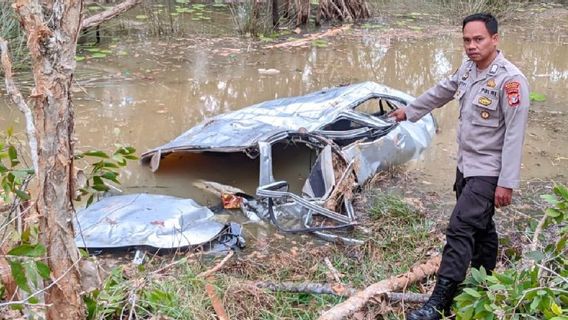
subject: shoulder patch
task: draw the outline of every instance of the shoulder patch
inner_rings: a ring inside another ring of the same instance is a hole
[[[511,82],[507,82],[504,86],[505,91],[507,95],[508,102],[510,107],[516,107],[519,105],[521,97],[520,96],[520,83],[517,81],[509,81]]]

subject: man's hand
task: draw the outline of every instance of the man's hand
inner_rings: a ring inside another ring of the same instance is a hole
[[[512,200],[512,195],[513,189],[497,186],[495,192],[495,197],[494,201],[497,208],[504,207],[510,205]]]
[[[402,121],[407,120],[405,109],[404,107],[399,107],[394,111],[389,114],[388,117],[393,119],[397,122],[401,122]]]

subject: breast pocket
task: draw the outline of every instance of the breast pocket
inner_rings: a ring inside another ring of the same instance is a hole
[[[474,97],[473,103],[474,113],[472,119],[472,123],[476,125],[488,127],[499,127],[499,121],[498,98],[490,96],[481,94],[479,94]]]

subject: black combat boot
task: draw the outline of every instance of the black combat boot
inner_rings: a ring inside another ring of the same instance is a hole
[[[407,314],[406,319],[409,320],[438,320],[442,318],[442,313],[445,315],[449,315],[450,309],[459,283],[450,279],[442,277],[438,277],[436,285],[430,298],[422,307]]]

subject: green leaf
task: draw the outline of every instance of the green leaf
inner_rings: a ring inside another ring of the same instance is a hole
[[[36,261],[35,263],[38,274],[44,279],[49,279],[51,270],[50,270],[49,266],[44,263],[40,261]]]
[[[537,296],[531,303],[529,308],[531,312],[537,311],[536,310],[541,301],[541,297],[539,296]]]
[[[539,251],[532,251],[527,253],[526,252],[526,257],[530,259],[538,262],[542,261],[545,257],[543,253]]]
[[[31,290],[28,285],[24,267],[23,266],[19,261],[16,261],[8,260],[11,270],[11,274],[14,280],[20,289],[21,289],[26,292],[31,293]]]
[[[116,164],[111,162],[105,161],[103,163],[103,167],[106,168],[118,168],[120,167]]]
[[[544,94],[539,93],[535,92],[531,92],[529,95],[529,97],[530,101],[541,102],[547,101],[546,100],[546,98]]]
[[[75,56],[75,61],[77,62],[84,61],[85,59],[85,57],[83,56]]]
[[[29,245],[31,244],[23,244],[21,245],[16,247],[12,249],[8,252],[8,255],[17,256],[38,257],[44,256],[46,252],[46,251],[45,247],[41,244]]]
[[[18,156],[16,148],[14,146],[10,145],[8,149],[8,155],[10,160],[13,161],[17,161]]]
[[[101,192],[105,192],[109,190],[109,187],[105,185],[94,185],[92,188],[97,191]]]
[[[94,194],[91,194],[88,199],[86,205],[86,207],[90,206],[94,200]]]
[[[100,185],[104,186],[105,184],[100,176],[94,176],[93,179],[93,184],[96,186],[102,186]]]
[[[108,180],[112,181],[118,184],[120,184],[120,183],[117,178],[118,174],[119,173],[111,172],[105,172],[101,177]]]
[[[474,280],[477,284],[481,284],[484,280],[484,278],[480,272],[480,271],[474,268],[471,269],[471,274]]]
[[[494,291],[502,290],[506,290],[507,288],[507,287],[501,284],[497,284],[489,286],[489,290],[490,289]]]
[[[134,18],[141,20],[144,20],[148,18],[146,15],[138,15]]]
[[[568,188],[565,187],[567,186],[560,185],[556,185],[553,190],[557,195],[568,201]]]
[[[6,133],[7,137],[12,137],[14,132],[13,129],[13,127],[9,127],[8,129],[7,127]]]
[[[30,195],[26,192],[19,190],[15,190],[15,194],[21,199],[26,201],[31,199]]]
[[[506,285],[512,285],[514,282],[514,280],[509,276],[505,274],[494,273],[494,276],[502,283]]]
[[[553,302],[551,306],[551,308],[552,312],[558,316],[562,315],[562,308],[560,308],[557,304]]]
[[[544,200],[550,204],[554,206],[559,202],[556,196],[550,194],[547,194],[539,196]]]
[[[545,212],[549,217],[556,218],[562,215],[563,214],[560,210],[553,208],[547,208],[545,211]]]
[[[464,288],[464,290],[463,291],[469,295],[476,298],[480,298],[481,296],[479,292],[473,289],[469,288]]]
[[[88,156],[103,158],[107,159],[110,158],[105,152],[97,150],[98,151],[88,151],[83,153],[83,155]]]

